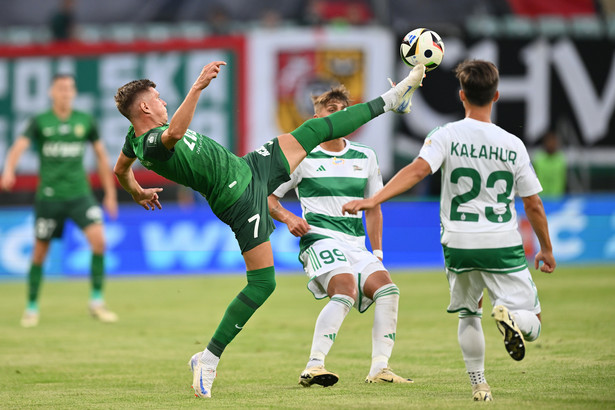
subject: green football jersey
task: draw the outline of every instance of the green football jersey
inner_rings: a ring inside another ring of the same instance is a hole
[[[182,139],[170,151],[162,144],[161,137],[164,131],[168,128],[168,124],[160,127],[154,128],[139,136],[135,136],[134,128],[130,126],[122,152],[129,158],[138,158],[144,167],[168,179],[191,188],[205,196],[213,211],[218,214],[230,207],[244,191],[251,180],[252,174],[247,162],[235,155],[218,143],[204,135],[188,130]]]
[[[79,111],[73,111],[68,119],[62,121],[50,110],[32,117],[23,135],[32,141],[40,160],[39,183],[36,195],[38,199],[51,200],[66,200],[90,194],[91,190],[83,163],[84,154],[87,142],[93,142],[99,139],[97,128],[93,116]]]

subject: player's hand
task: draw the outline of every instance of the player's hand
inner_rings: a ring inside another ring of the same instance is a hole
[[[306,234],[307,234],[310,229],[310,227],[306,220],[297,216],[293,216],[287,223],[287,226],[290,233],[296,237],[301,237]]]
[[[1,177],[0,183],[2,191],[3,190],[10,191],[13,187],[15,183],[16,177],[15,179],[15,174],[11,172],[4,172]]]
[[[133,199],[144,208],[147,210],[155,210],[155,208],[162,209],[161,205],[159,201],[158,192],[163,191],[163,188],[150,188],[144,189],[139,193],[133,195]]]
[[[222,61],[214,61],[204,66],[199,76],[195,82],[193,86],[194,87],[200,90],[202,90],[207,87],[210,83],[212,79],[216,78],[221,69],[221,65],[226,65],[226,62]]]
[[[359,211],[372,208],[375,206],[369,198],[368,199],[354,200],[347,203],[343,205],[342,210],[342,214],[348,213],[351,214],[356,215]]]
[[[103,206],[106,211],[111,219],[114,220],[117,218],[118,214],[118,206],[117,199],[115,196],[105,195],[103,199]]]
[[[552,273],[557,265],[552,252],[547,252],[540,250],[535,257],[535,268],[538,269],[539,267],[542,272],[548,273]],[[542,260],[542,265],[539,264]]]

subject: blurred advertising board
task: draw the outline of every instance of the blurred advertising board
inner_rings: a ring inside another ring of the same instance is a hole
[[[119,220],[105,222],[105,232],[108,249],[105,259],[108,274],[112,276],[135,275],[238,273],[246,271],[233,232],[216,218],[205,203],[190,207],[167,205],[160,211],[145,211],[136,205],[121,206]],[[615,195],[567,197],[556,201],[544,200],[555,255],[559,264],[615,264]],[[383,203],[384,225],[383,249],[385,256],[385,265],[390,269],[442,269],[443,261],[439,238],[439,204],[435,202],[399,202]],[[28,272],[33,241],[33,216],[29,208],[1,208],[0,213],[0,277],[8,278],[24,277]],[[64,241],[54,241],[45,269],[48,275],[63,277],[83,276],[89,273],[90,253],[88,245],[78,228],[69,222],[64,233]],[[299,239],[292,236],[284,225],[276,224],[277,228],[271,238],[277,271],[300,272],[302,268],[297,259]],[[527,252],[531,256],[539,248],[526,220],[520,224]],[[294,213],[301,212],[297,202],[288,201],[283,204]],[[517,210],[522,214],[522,205]]]
[[[289,132],[314,115],[311,96],[320,94],[328,90],[334,85],[343,84],[349,91],[354,103],[366,102],[379,96],[389,88],[387,77],[399,80],[393,75],[394,63],[397,50],[391,31],[378,27],[324,27],[315,29],[254,30],[247,39],[250,74],[248,146],[252,151],[271,138]],[[393,125],[395,116],[388,114],[366,124],[348,138],[371,147],[377,152],[383,175],[393,175]]]
[[[75,75],[78,91],[75,108],[91,113],[97,118],[100,136],[107,148],[112,162],[121,150],[129,123],[116,109],[113,97],[120,86],[135,79],[148,78],[155,82],[162,98],[167,102],[169,112],[174,113],[205,64],[217,60],[227,61],[223,74],[207,88],[200,100],[190,127],[209,136],[235,152],[246,152],[244,139],[246,123],[245,108],[245,75],[243,54],[245,50],[244,37],[220,37],[196,41],[176,40],[155,43],[142,41],[127,43],[102,43],[90,44],[74,43],[0,48],[0,166],[2,166],[7,148],[16,136],[22,134],[29,116],[49,108],[48,88],[55,73],[67,73]],[[18,170],[20,174],[37,174],[38,162],[34,153],[30,151],[19,161]],[[23,178],[18,184],[17,189],[33,189],[31,179]],[[93,154],[89,151],[86,161],[89,169],[93,171],[96,165]],[[19,186],[20,182],[29,186]]]
[[[440,67],[427,75],[422,87],[413,98],[412,114],[401,117],[400,136],[416,155],[426,135],[435,127],[464,117],[463,107],[459,99],[459,83],[454,74],[453,70],[457,64],[466,59],[483,59],[494,62],[498,67],[500,76],[499,97],[492,114],[492,121],[511,133],[521,138],[530,151],[540,146],[543,135],[552,128],[560,136],[561,146],[567,155],[569,164],[574,166],[605,167],[615,171],[615,48],[611,39],[581,39],[562,36],[551,39],[535,36],[528,38],[505,39],[484,37],[472,40],[450,37],[445,37],[446,54]],[[399,73],[405,72],[406,68],[400,61],[397,66]],[[595,189],[587,183],[576,191]],[[610,188],[615,187],[611,179]]]

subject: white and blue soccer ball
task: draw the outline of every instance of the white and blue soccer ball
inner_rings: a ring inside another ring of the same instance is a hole
[[[438,67],[443,59],[444,51],[444,44],[441,38],[435,31],[424,28],[417,28],[405,35],[400,46],[400,54],[404,63],[411,67],[421,64],[425,65],[426,71],[430,71]]]

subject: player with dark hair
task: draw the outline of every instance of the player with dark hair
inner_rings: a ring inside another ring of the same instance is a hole
[[[311,119],[292,132],[270,140],[258,149],[240,158],[206,136],[188,129],[201,93],[218,74],[225,62],[217,61],[205,66],[168,124],[166,104],[155,88],[155,84],[148,80],[135,80],[119,88],[115,98],[118,110],[132,122],[125,143],[115,166],[115,172],[121,184],[132,196],[135,201],[146,209],[161,208],[158,195],[162,188],[142,188],[136,180],[131,167],[137,158],[147,168],[171,180],[191,188],[205,196],[217,217],[231,227],[238,241],[247,269],[247,285],[229,305],[222,320],[205,350],[194,355],[189,362],[193,372],[193,387],[197,397],[211,397],[211,389],[220,357],[226,347],[240,331],[252,315],[265,301],[275,288],[275,276],[272,251],[269,237],[275,226],[268,212],[267,197],[282,183],[288,180],[290,175],[310,151],[322,142],[347,135],[365,123],[387,111],[409,112],[411,95],[420,86],[424,73],[424,66],[417,67],[395,87],[378,98],[367,103],[356,105],[326,118]]]
[[[506,350],[514,360],[522,360],[525,354],[525,342],[537,340],[541,327],[540,315],[541,309],[536,289],[526,262],[521,236],[518,230],[514,199],[515,194],[521,196],[527,217],[538,238],[541,249],[535,257],[535,267],[549,273],[554,271],[556,264],[548,231],[548,225],[542,202],[538,194],[542,188],[531,166],[529,155],[521,140],[491,122],[492,107],[499,97],[498,87],[499,75],[497,68],[490,61],[472,60],[458,64],[455,72],[461,86],[459,95],[465,110],[465,119],[438,127],[427,136],[418,157],[410,164],[401,170],[374,197],[348,202],[341,210],[352,213],[369,209],[408,190],[432,172],[442,169],[442,187],[440,208],[441,238],[451,299],[447,311],[459,314],[458,338],[472,386],[473,399],[477,401],[489,401],[493,399],[484,374],[485,342],[481,324],[483,288],[487,288],[490,299],[494,306],[492,313],[498,328],[503,335]]]
[[[15,185],[15,170],[22,153],[33,144],[40,159],[39,181],[35,202],[35,241],[28,279],[28,304],[21,321],[23,327],[33,327],[39,323],[38,298],[43,275],[42,269],[52,238],[61,238],[66,219],[72,219],[82,230],[92,249],[91,272],[91,297],[89,307],[91,315],[103,322],[117,322],[117,315],[106,308],[103,297],[105,245],[103,227],[103,213],[92,193],[83,164],[86,143],[91,143],[95,153],[101,182],[105,192],[103,205],[113,219],[117,214],[116,190],[105,147],[100,139],[94,119],[91,115],[73,109],[73,102],[77,92],[74,76],[66,74],[57,74],[53,79],[49,93],[52,101],[51,109],[35,116],[29,122],[23,135],[17,138],[8,152],[1,181],[2,189],[9,190]]]
[[[341,214],[341,206],[350,199],[368,197],[376,193],[383,185],[376,153],[367,146],[341,138],[322,143],[312,151],[291,175],[291,180],[279,186],[269,198],[270,211],[273,218],[286,224],[291,234],[301,237],[299,258],[309,279],[308,288],[317,299],[330,297],[317,319],[308,363],[298,381],[304,388],[316,384],[326,387],[336,383],[340,377],[324,368],[325,361],[346,316],[353,306],[362,313],[375,303],[372,337],[372,360],[370,370],[365,380],[369,383],[412,383],[411,379],[398,376],[387,366],[395,341],[399,296],[399,291],[383,264],[382,237],[382,213],[379,205],[365,212],[366,229],[363,227],[362,215]],[[350,106],[350,95],[344,86],[338,86],[312,99],[316,118],[323,118]],[[278,200],[294,188],[301,202],[303,218],[285,209]],[[366,230],[374,253],[368,251],[365,247]]]

